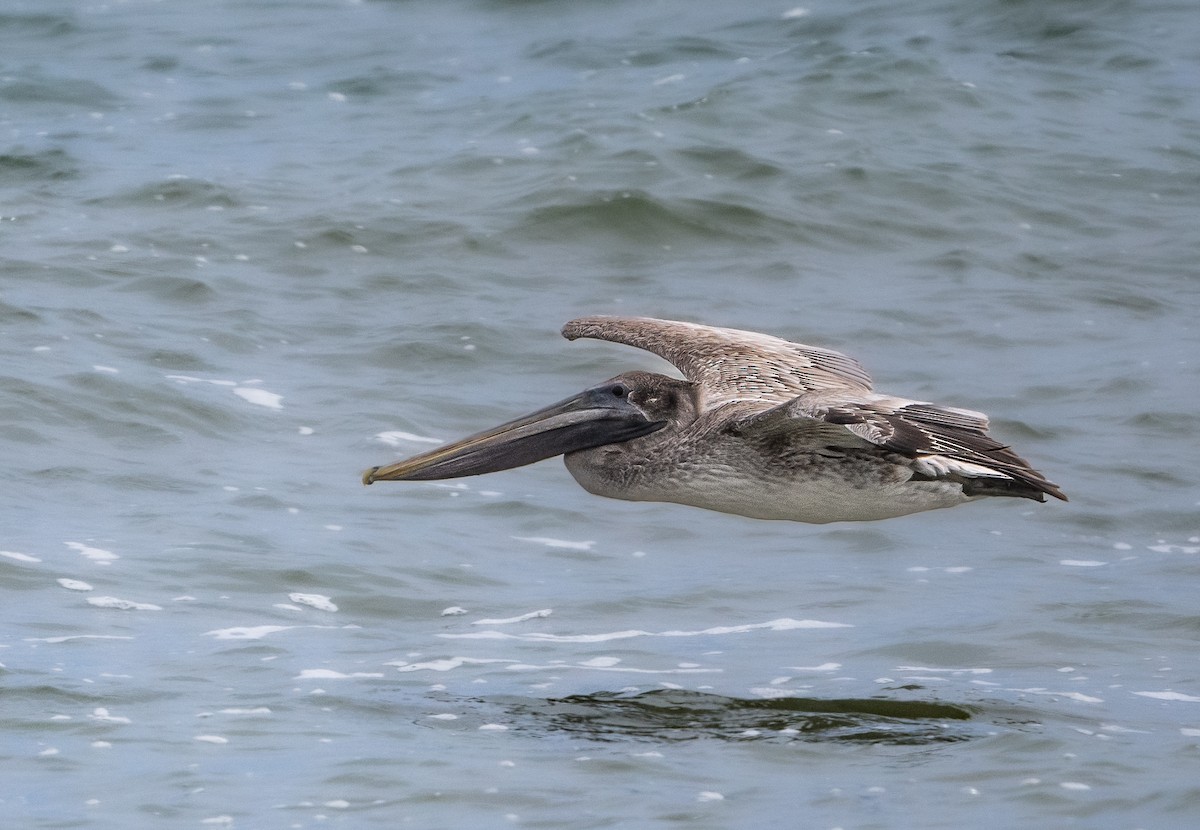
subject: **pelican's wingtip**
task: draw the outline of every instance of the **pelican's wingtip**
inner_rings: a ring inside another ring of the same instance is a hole
[[[561,330],[562,336],[571,341],[588,336],[596,325],[607,318],[603,316],[586,316],[573,319],[567,322]]]

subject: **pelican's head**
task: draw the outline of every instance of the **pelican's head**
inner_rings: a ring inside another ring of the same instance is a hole
[[[513,468],[556,456],[629,441],[645,436],[694,413],[694,403],[688,382],[646,372],[628,372],[536,412],[412,458],[367,470],[363,477],[364,485],[383,480],[435,480],[475,475]]]

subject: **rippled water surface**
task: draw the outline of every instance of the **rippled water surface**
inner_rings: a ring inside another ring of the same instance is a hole
[[[685,3],[681,2],[16,2],[0,9],[0,753],[2,827],[239,827],[1194,827],[1200,818],[1200,443],[1200,47],[1200,15],[1186,2]],[[884,391],[988,411],[995,430],[1070,494],[1070,504],[999,500],[874,524],[810,526],[593,498],[555,461],[457,483],[359,485],[361,470],[501,422],[630,368],[662,368],[657,358],[615,345],[559,338],[564,320],[591,313],[642,314],[747,328],[843,350],[861,359]]]

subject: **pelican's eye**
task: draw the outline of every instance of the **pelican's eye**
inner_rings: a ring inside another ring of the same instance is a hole
[[[626,387],[620,384],[615,384],[610,390],[613,395],[618,398],[622,398],[626,397],[627,393]]]

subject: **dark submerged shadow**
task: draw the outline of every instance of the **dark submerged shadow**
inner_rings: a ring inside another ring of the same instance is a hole
[[[549,734],[559,733],[600,741],[686,741],[706,738],[733,741],[825,741],[901,745],[923,745],[964,741],[979,735],[970,725],[972,713],[968,708],[932,702],[879,699],[821,699],[790,697],[767,699],[743,699],[685,690],[655,690],[631,694],[607,692],[542,700],[490,699],[491,703],[504,707],[512,719],[510,728]]]

